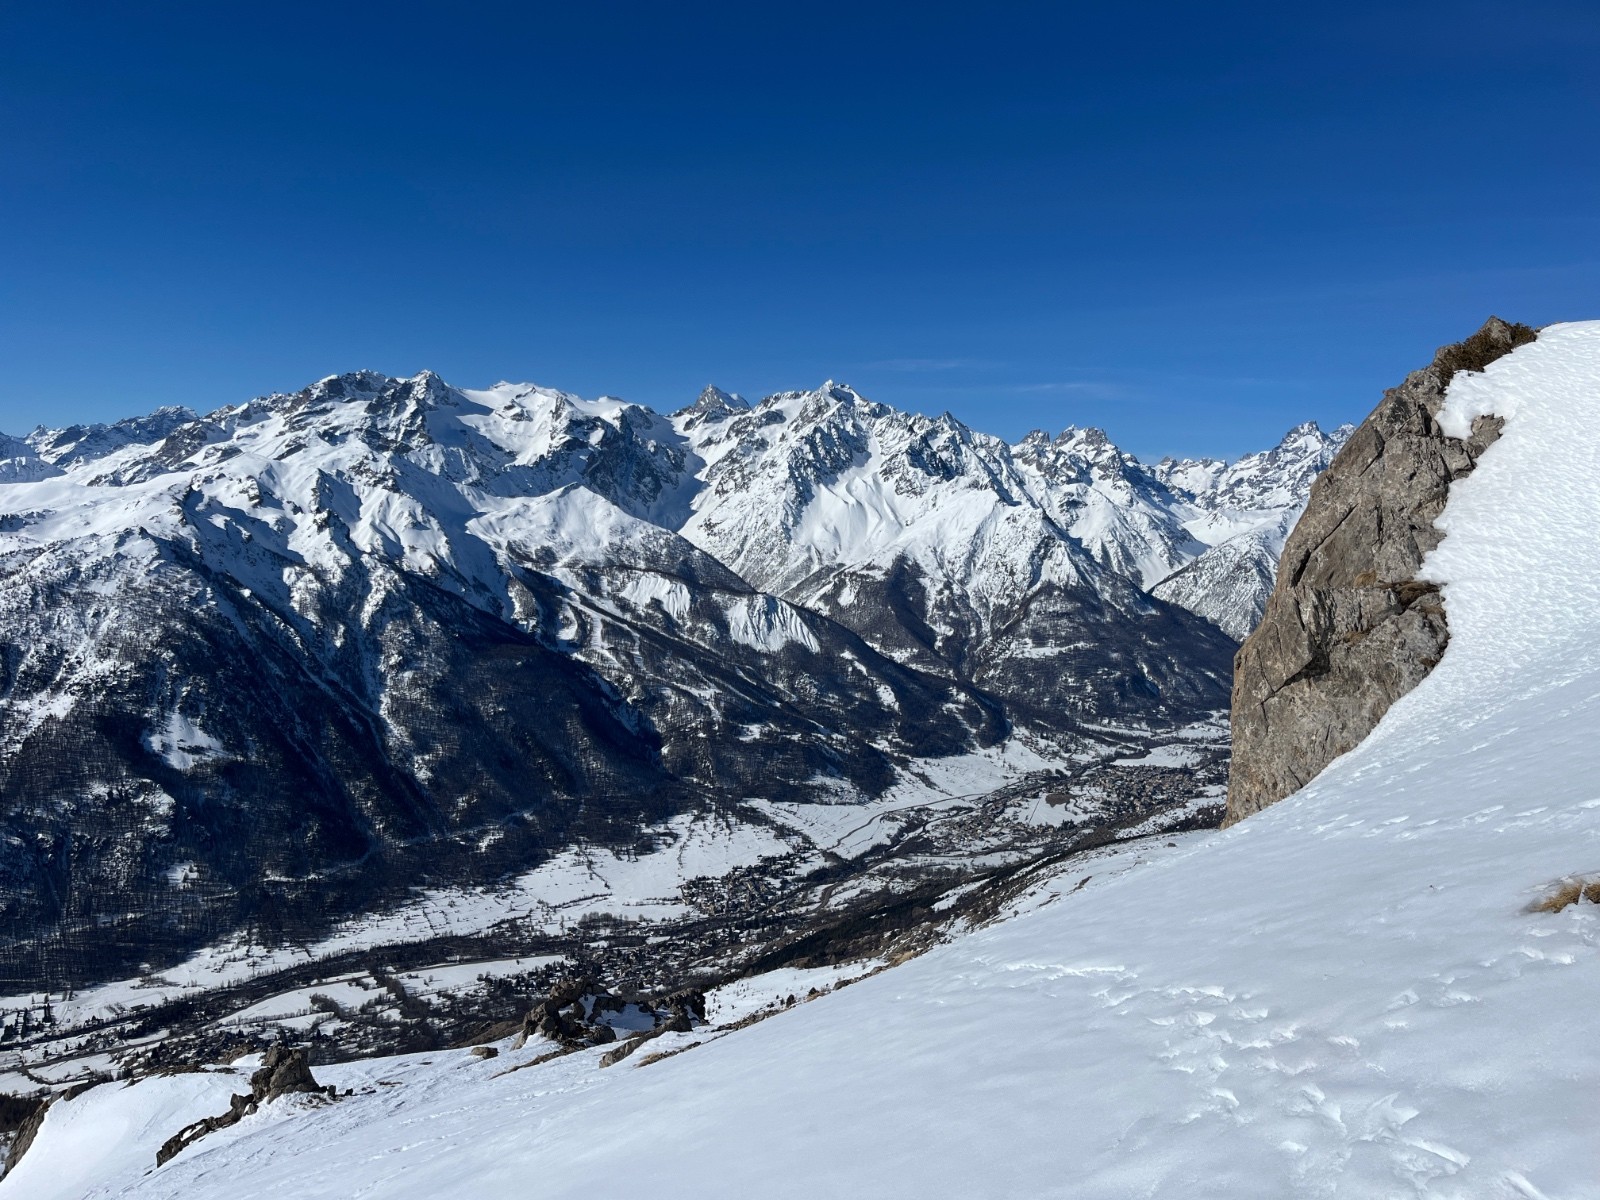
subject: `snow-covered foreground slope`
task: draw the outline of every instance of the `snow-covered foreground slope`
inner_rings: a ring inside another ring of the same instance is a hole
[[[1527,912],[1557,879],[1600,867],[1600,552],[1591,536],[1600,518],[1600,322],[1553,327],[1482,374],[1456,377],[1445,419],[1459,429],[1480,410],[1505,415],[1505,434],[1453,494],[1443,520],[1449,534],[1427,569],[1442,582],[1454,638],[1440,666],[1356,749],[1296,796],[1221,834],[1201,835],[1136,869],[1113,875],[1091,863],[1061,877],[1049,904],[812,1003],[661,1062],[599,1070],[588,1053],[491,1079],[535,1047],[478,1064],[459,1051],[339,1069],[338,1082],[396,1081],[315,1111],[280,1104],[142,1177],[123,1166],[92,1195],[160,1197],[745,1197],[1197,1197],[1600,1197],[1600,1140],[1594,1135],[1600,1060],[1592,1003],[1600,988],[1600,907]],[[49,1172],[86,1121],[125,1122],[141,1095],[168,1104],[162,1079],[119,1091],[111,1084],[56,1108],[0,1200],[60,1196]],[[200,1096],[172,1116],[187,1121],[217,1106]]]

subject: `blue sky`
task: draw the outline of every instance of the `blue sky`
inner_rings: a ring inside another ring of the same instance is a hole
[[[114,418],[172,402],[204,409],[362,366],[405,375],[426,367],[468,387],[511,377],[673,409],[710,381],[753,396],[837,377],[880,399],[1016,437],[1030,428],[1098,423],[1134,452],[1236,454],[1272,441],[1298,419],[1355,420],[1437,344],[1466,335],[1491,312],[1536,323],[1600,315],[1600,7],[1592,4],[700,5],[120,5],[16,2],[0,13],[0,429]]]

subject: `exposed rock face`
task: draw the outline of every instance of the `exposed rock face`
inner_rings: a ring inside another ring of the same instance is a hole
[[[1500,435],[1499,418],[1479,418],[1466,441],[1446,437],[1435,423],[1451,379],[1458,370],[1477,370],[1536,337],[1534,329],[1493,318],[1465,342],[1441,348],[1431,364],[1388,392],[1311,489],[1309,504],[1284,547],[1276,583],[1260,623],[1236,655],[1232,705],[1233,748],[1226,819],[1230,824],[1295,792],[1367,735],[1394,701],[1414,687],[1437,664],[1449,639],[1446,617],[1436,585],[1416,580],[1424,556],[1442,540],[1433,523],[1445,506],[1450,484],[1473,469],[1481,452]]]
[[[10,1172],[28,1151],[42,1126],[46,1112],[55,1098],[21,1097],[7,1095],[0,1098],[0,1130],[14,1132],[5,1155],[1,1177]]]
[[[284,1094],[293,1093],[321,1094],[326,1090],[317,1083],[312,1075],[305,1050],[278,1044],[270,1048],[264,1058],[263,1063],[251,1076],[252,1097],[257,1103],[274,1101]]]
[[[161,1166],[211,1132],[234,1125],[260,1107],[290,1093],[335,1097],[334,1088],[320,1086],[312,1075],[305,1050],[278,1043],[269,1049],[261,1067],[250,1075],[251,1092],[232,1095],[228,1112],[192,1123],[168,1139],[157,1151],[156,1166]]]
[[[568,1049],[589,1045],[608,1044],[616,1040],[616,1033],[607,1020],[607,1014],[622,1012],[629,1006],[591,976],[567,976],[557,981],[546,998],[528,1011],[513,1046],[518,1049],[537,1036],[555,1042]]]

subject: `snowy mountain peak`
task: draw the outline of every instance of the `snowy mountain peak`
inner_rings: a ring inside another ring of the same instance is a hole
[[[113,424],[78,424],[59,429],[38,427],[23,439],[43,461],[65,467],[74,462],[96,459],[126,446],[151,444],[159,441],[181,426],[198,420],[198,415],[190,408],[179,406],[163,406],[145,415],[121,420]]]
[[[377,394],[366,401],[370,409],[399,412],[408,410],[416,412],[429,411],[443,407],[452,407],[462,396],[435,373],[425,370],[412,377],[390,381],[390,386],[382,387]]]
[[[1325,433],[1314,419],[1296,425],[1288,431],[1270,453],[1276,452],[1282,455],[1303,455],[1324,463],[1328,457],[1326,452],[1330,446],[1336,451],[1349,437],[1356,427],[1351,424],[1342,424],[1330,433]]]
[[[1067,426],[1054,440],[1055,444],[1062,447],[1091,451],[1113,446],[1109,437],[1103,429],[1096,427],[1087,427]]]
[[[61,473],[61,469],[40,457],[32,445],[25,440],[0,433],[0,483],[23,482],[33,482]]]
[[[355,371],[338,373],[324,377],[313,384],[312,388],[335,394],[348,390],[351,394],[368,393],[374,392],[395,381],[395,377],[369,369],[360,369]]]
[[[816,389],[817,393],[825,394],[841,403],[865,402],[865,398],[855,389],[848,384],[839,382],[830,378],[823,383],[820,388]]]
[[[962,597],[945,624],[985,629],[1017,582],[996,556],[1022,555],[1031,580],[1080,581],[1107,569],[1148,589],[1231,537],[1267,532],[1250,543],[1254,575],[1269,582],[1276,532],[1348,431],[1325,435],[1313,421],[1295,427],[1272,449],[1229,465],[1213,460],[1168,460],[1149,468],[1115,445],[1103,428],[1070,426],[1053,436],[1038,430],[1014,446],[972,430],[947,412],[936,419],[892,409],[831,378],[814,389],[773,393],[754,405],[713,385],[670,419],[612,397],[589,400],[554,389],[505,381],[482,390],[456,389],[430,370],[402,379],[367,370],[327,376],[297,393],[268,396],[199,418],[189,409],[169,408],[112,425],[34,431],[20,452],[3,454],[0,479],[33,480],[83,462],[101,462],[90,483],[124,485],[185,471],[207,472],[238,451],[284,463],[317,460],[322,474],[387,484],[417,473],[508,499],[580,485],[629,515],[676,531],[757,585],[812,604],[839,570],[885,578],[910,563],[936,594]],[[1257,596],[1235,605],[1239,573],[1226,571],[1227,611],[1254,612]],[[1207,602],[1186,592],[1169,597],[1216,619]],[[427,514],[437,502],[416,496],[405,506]],[[1239,618],[1224,623],[1237,637]]]
[[[800,425],[817,425],[831,420],[848,421],[873,418],[889,410],[868,400],[850,386],[827,380],[817,389],[774,393],[763,399],[755,410],[770,419],[774,417]]]
[[[670,420],[688,430],[708,422],[715,423],[725,421],[736,414],[748,411],[751,406],[742,395],[727,392],[713,385],[708,385],[701,393],[695,402],[673,413]]]
[[[697,411],[704,412],[718,410],[743,411],[750,408],[749,402],[742,396],[736,393],[729,393],[714,385],[708,385],[702,392],[694,404],[681,411]]]

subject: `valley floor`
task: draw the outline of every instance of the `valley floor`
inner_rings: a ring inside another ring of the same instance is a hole
[[[835,804],[798,804],[756,799],[709,812],[685,813],[644,831],[643,848],[578,845],[496,885],[419,888],[409,902],[345,921],[319,941],[227,937],[159,970],[90,987],[0,997],[0,1095],[28,1096],[238,1057],[285,1037],[309,1042],[315,1063],[461,1045],[522,1016],[560,977],[590,975],[618,995],[649,1002],[690,984],[702,989],[775,969],[906,957],[991,915],[1059,864],[1102,846],[1216,824],[1226,763],[1226,723],[1214,719],[1174,731],[1102,726],[1065,747],[1015,738],[977,754],[907,762],[897,786],[871,800],[842,790]]]

